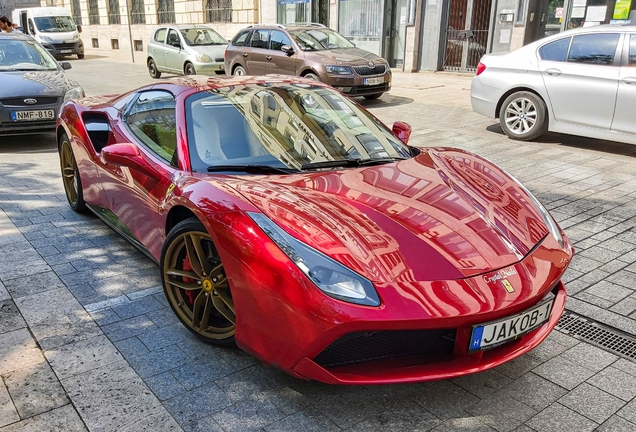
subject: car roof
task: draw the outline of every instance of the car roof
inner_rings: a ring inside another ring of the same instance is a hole
[[[160,28],[175,28],[181,30],[196,28],[206,29],[210,29],[214,30],[213,28],[207,25],[200,25],[191,24],[189,25],[166,25],[158,27]]]
[[[636,32],[636,25],[603,24],[603,25],[584,27],[580,27],[573,29],[568,30],[558,34],[559,35],[571,34],[586,33],[590,33],[625,32]]]
[[[246,27],[248,29],[256,28],[261,29],[279,29],[296,30],[312,28],[317,29],[315,28],[319,28],[328,29],[325,25],[317,23],[290,23],[288,24],[253,24]]]
[[[34,39],[29,35],[19,32],[14,32],[10,33],[0,32],[0,40],[16,39],[20,40],[29,41],[33,41]]]

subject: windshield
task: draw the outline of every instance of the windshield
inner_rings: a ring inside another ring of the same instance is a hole
[[[257,85],[235,86],[229,88],[194,94],[186,100],[186,111],[188,138],[193,171],[205,172],[215,170],[213,166],[279,167],[293,170],[330,169],[361,165],[372,160],[382,163],[410,157],[409,148],[400,141],[382,124],[361,107],[337,91],[307,84],[279,84],[275,86]]]
[[[188,29],[182,29],[181,33],[186,42],[187,45],[191,46],[214,45],[226,45],[227,41],[215,31],[211,29],[205,28],[192,28]]]
[[[303,51],[317,51],[342,48],[351,48],[355,46],[342,35],[328,28],[322,28],[320,29],[308,29],[291,31],[289,32]]]
[[[51,33],[58,32],[67,32],[76,30],[75,24],[70,16],[49,16],[45,17],[34,17],[35,24],[37,28],[40,32],[47,32]]]
[[[0,71],[13,71],[17,70],[24,71],[57,70],[58,66],[54,58],[43,48],[35,41],[5,39],[0,46]]]

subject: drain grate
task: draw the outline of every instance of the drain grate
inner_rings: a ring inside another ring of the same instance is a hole
[[[596,322],[584,317],[579,316],[568,311],[565,311],[558,323],[556,328],[562,332],[579,338],[595,345],[609,350],[615,353],[632,360],[636,360],[636,339],[630,335]]]

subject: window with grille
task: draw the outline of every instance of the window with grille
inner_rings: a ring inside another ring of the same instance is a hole
[[[71,6],[72,14],[73,21],[74,21],[76,25],[82,25],[81,10],[80,4],[80,0],[72,0]]]
[[[170,23],[174,23],[175,21],[174,0],[158,0],[157,18],[159,24]]]
[[[205,9],[206,17],[206,22],[211,23],[232,22],[232,0],[207,0]]]
[[[100,23],[99,11],[98,4],[98,0],[88,0],[89,12],[89,24],[92,25],[99,25]]]
[[[131,16],[132,24],[145,24],[146,22],[145,14],[144,9],[144,0],[132,0]]]
[[[121,21],[119,9],[119,0],[108,0],[108,20],[109,24],[121,24]]]

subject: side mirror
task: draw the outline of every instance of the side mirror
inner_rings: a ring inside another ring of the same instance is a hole
[[[408,144],[408,143],[412,130],[411,126],[407,123],[398,121],[392,125],[392,131],[404,144]]]
[[[82,33],[82,26],[80,25],[75,26],[77,27],[77,29],[78,33]]]
[[[120,143],[118,144],[112,144],[103,148],[100,156],[102,161],[106,164],[111,164],[130,168],[152,177],[156,177],[157,173],[150,163],[145,159],[134,144],[128,143]]]
[[[293,55],[295,51],[294,50],[292,46],[288,45],[282,45],[281,47],[281,51],[285,53],[288,57],[289,56]]]
[[[72,68],[72,65],[68,62],[62,62],[60,63],[61,67],[65,70],[68,70]]]

